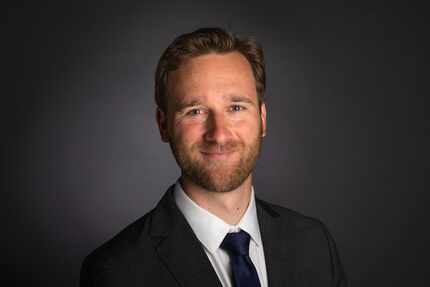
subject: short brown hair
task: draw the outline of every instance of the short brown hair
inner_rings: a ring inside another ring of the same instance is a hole
[[[155,98],[158,108],[165,112],[167,111],[167,91],[168,77],[169,73],[175,70],[187,59],[211,53],[217,53],[240,52],[248,61],[252,68],[256,84],[256,89],[260,106],[263,101],[265,86],[265,73],[264,56],[262,48],[256,41],[250,38],[240,39],[234,35],[220,28],[202,28],[193,32],[181,35],[174,40],[163,53],[158,63],[155,76]]]

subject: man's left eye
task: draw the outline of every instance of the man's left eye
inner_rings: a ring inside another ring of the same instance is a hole
[[[236,112],[240,111],[244,109],[242,106],[238,105],[233,105],[232,107],[231,105],[231,110],[235,112]]]

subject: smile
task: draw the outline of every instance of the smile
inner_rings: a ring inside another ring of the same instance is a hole
[[[233,152],[234,151],[224,152],[205,152],[201,151],[202,154],[206,157],[212,159],[225,159],[230,156]]]

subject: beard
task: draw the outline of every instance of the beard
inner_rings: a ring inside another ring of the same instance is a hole
[[[229,192],[239,187],[248,177],[254,168],[261,149],[262,138],[261,135],[261,125],[260,130],[252,141],[248,145],[241,141],[228,141],[222,145],[204,142],[199,142],[188,147],[184,145],[182,141],[171,141],[170,146],[177,162],[182,171],[182,174],[188,178],[194,183],[209,191],[216,192]],[[231,153],[228,157],[234,157],[235,153],[239,153],[239,159],[234,161],[229,158],[228,160],[213,160],[207,159],[202,156],[201,151],[214,151]]]

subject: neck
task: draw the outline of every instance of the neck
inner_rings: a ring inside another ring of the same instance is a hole
[[[248,206],[250,201],[252,181],[252,176],[251,173],[248,177],[240,186],[233,190],[228,192],[215,192],[207,190],[191,181],[191,180],[182,174],[180,181],[183,189],[188,196],[198,205],[220,218],[227,223],[231,225],[235,225],[239,223],[240,220],[243,216]]]

